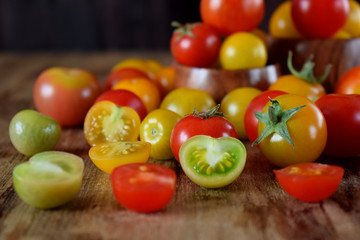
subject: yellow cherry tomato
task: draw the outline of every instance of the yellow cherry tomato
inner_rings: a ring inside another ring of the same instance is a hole
[[[360,5],[357,1],[351,0],[349,1],[350,7],[350,13],[344,27],[343,26],[343,30],[350,34],[350,36],[356,38],[356,37],[360,37]]]
[[[112,71],[117,70],[123,68],[129,68],[129,67],[138,69],[142,71],[147,73],[150,78],[154,78],[157,72],[158,71],[162,68],[162,64],[159,62],[155,60],[147,60],[136,58],[128,58],[117,63],[112,69]]]

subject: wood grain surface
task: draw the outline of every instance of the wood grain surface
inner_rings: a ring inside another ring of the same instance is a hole
[[[12,169],[18,164],[27,161],[26,157],[16,151],[11,144],[8,135],[8,127],[11,117],[21,109],[34,108],[32,100],[32,87],[38,74],[47,67],[56,66],[80,67],[91,71],[103,81],[110,68],[119,60],[129,57],[155,58],[166,64],[171,61],[169,53],[135,52],[125,53],[80,53],[12,54],[0,53],[0,133],[0,239],[8,240],[61,239],[79,240],[112,239],[185,239],[189,240],[240,239],[360,239],[360,158],[338,160],[322,157],[318,161],[342,165],[345,169],[345,176],[337,192],[328,199],[317,203],[306,203],[298,201],[284,193],[276,181],[272,172],[273,168],[262,155],[258,148],[252,148],[249,143],[245,142],[248,152],[247,162],[243,173],[236,181],[224,188],[210,190],[197,186],[186,177],[176,161],[163,161],[149,160],[169,167],[175,170],[178,176],[176,193],[169,205],[162,211],[150,214],[140,214],[126,210],[118,204],[113,196],[109,179],[109,175],[99,170],[93,165],[88,156],[89,147],[86,142],[81,128],[71,128],[63,129],[62,139],[55,149],[76,154],[84,159],[85,165],[83,184],[78,196],[66,205],[50,210],[42,210],[31,207],[22,202],[16,194],[12,185]]]

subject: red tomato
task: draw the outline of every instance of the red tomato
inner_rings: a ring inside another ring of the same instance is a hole
[[[117,89],[119,90],[109,90],[103,93],[97,98],[95,103],[106,100],[106,101],[110,101],[114,103],[118,106],[121,107],[121,106],[125,106],[129,107],[133,109],[138,113],[141,120],[147,115],[147,110],[145,105],[140,98],[134,93],[127,90],[121,89]]]
[[[111,72],[106,79],[105,86],[105,90],[109,90],[121,80],[123,79],[140,78],[148,78],[149,76],[143,71],[139,69],[128,67],[124,68],[117,69]]]
[[[360,140],[359,136],[360,130],[360,95],[356,94],[352,95],[340,94],[329,94],[322,97],[316,101],[316,105],[320,108],[326,120],[328,133],[327,142],[325,150],[325,154],[338,157],[345,157],[360,156]]]
[[[349,0],[293,0],[292,2],[291,13],[295,26],[298,30],[304,37],[313,38],[329,38],[335,34],[339,30],[344,26],[348,17],[350,10]]]
[[[220,37],[214,29],[210,26],[206,24],[202,23],[191,23],[193,24],[177,25],[178,29],[175,30],[172,36],[170,46],[173,57],[181,64],[189,66],[198,67],[212,67],[218,59],[221,43]]]
[[[72,68],[53,67],[42,72],[36,80],[33,90],[33,97],[35,106],[39,112],[49,116],[57,121],[62,126],[74,126],[82,124],[89,108],[92,106],[96,98],[100,95],[102,90],[100,83],[97,78],[90,73],[84,70]]]
[[[333,194],[337,189],[341,182],[344,173],[344,169],[342,167],[317,163],[302,163],[289,166],[279,170],[274,170],[277,179],[282,188],[289,194],[295,198],[302,201],[311,202],[315,202],[323,200],[327,198]]]
[[[176,183],[176,175],[174,171],[166,167],[160,165],[147,163],[129,164],[123,165],[114,169],[111,175],[112,186],[114,195],[119,203],[126,208],[138,212],[154,212],[162,209],[170,202],[174,195]]]
[[[360,94],[360,66],[357,66],[346,72],[340,78],[337,82],[335,86],[334,92],[336,93],[345,94]]]
[[[200,5],[200,12],[202,20],[206,23],[216,28],[217,31],[223,35],[229,35],[236,32],[246,31],[250,31],[255,29],[260,23],[264,15],[265,8],[264,4],[264,0],[216,0],[218,1],[210,0],[201,0]]]
[[[178,122],[175,126],[171,134],[170,141],[171,149],[173,154],[177,161],[179,161],[179,151],[182,144],[188,139],[193,136],[198,135],[206,135],[210,136],[214,138],[225,137],[229,136],[230,137],[239,138],[235,128],[225,117],[213,115],[214,111],[215,113],[219,107],[219,105],[209,111],[204,113],[194,113],[185,117]]]
[[[254,112],[261,112],[266,104],[269,102],[269,97],[273,99],[274,98],[280,95],[286,94],[287,93],[283,91],[273,90],[269,90],[261,93],[251,100],[251,101],[246,109],[246,111],[244,117],[245,130],[247,135],[250,142],[254,142],[258,136],[258,120],[255,116]]]

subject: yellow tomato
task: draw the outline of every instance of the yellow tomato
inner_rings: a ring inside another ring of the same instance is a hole
[[[349,1],[350,7],[350,13],[348,18],[343,29],[345,31],[350,34],[351,37],[360,37],[360,4],[357,2],[353,0],[351,0]]]
[[[145,60],[137,58],[128,58],[117,63],[112,69],[112,71],[117,70],[123,68],[129,68],[129,67],[138,69],[142,71],[147,73],[150,78],[154,78],[157,72],[158,71],[162,68],[162,64],[159,62],[155,60]]]

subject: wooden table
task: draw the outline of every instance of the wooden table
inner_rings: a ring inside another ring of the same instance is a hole
[[[165,64],[172,62],[169,53],[136,52],[114,53],[72,53],[20,54],[0,53],[0,108],[1,112],[0,119],[0,239],[8,240],[27,239],[82,239],[86,240],[101,239],[188,239],[206,240],[220,239],[360,239],[360,158],[337,161],[323,157],[318,161],[338,164],[345,167],[345,176],[338,190],[332,197],[318,203],[306,203],[298,201],[284,193],[276,181],[272,172],[272,167],[257,148],[252,148],[249,143],[245,142],[248,152],[247,162],[243,173],[236,181],[224,188],[212,190],[202,188],[191,182],[184,174],[180,166],[174,161],[161,161],[149,160],[170,167],[176,171],[178,178],[176,194],[170,204],[162,211],[150,214],[140,214],[126,210],[118,204],[113,196],[109,179],[109,175],[97,169],[90,160],[87,154],[89,147],[84,138],[82,129],[78,128],[63,129],[62,139],[55,149],[73,153],[83,157],[85,164],[83,184],[78,196],[66,205],[50,210],[42,210],[31,207],[22,202],[16,194],[12,185],[12,168],[28,159],[15,150],[9,141],[8,130],[9,122],[13,115],[23,108],[34,108],[32,100],[32,88],[37,75],[47,67],[56,66],[80,67],[91,71],[103,81],[109,70],[117,61],[130,57],[154,58]]]

